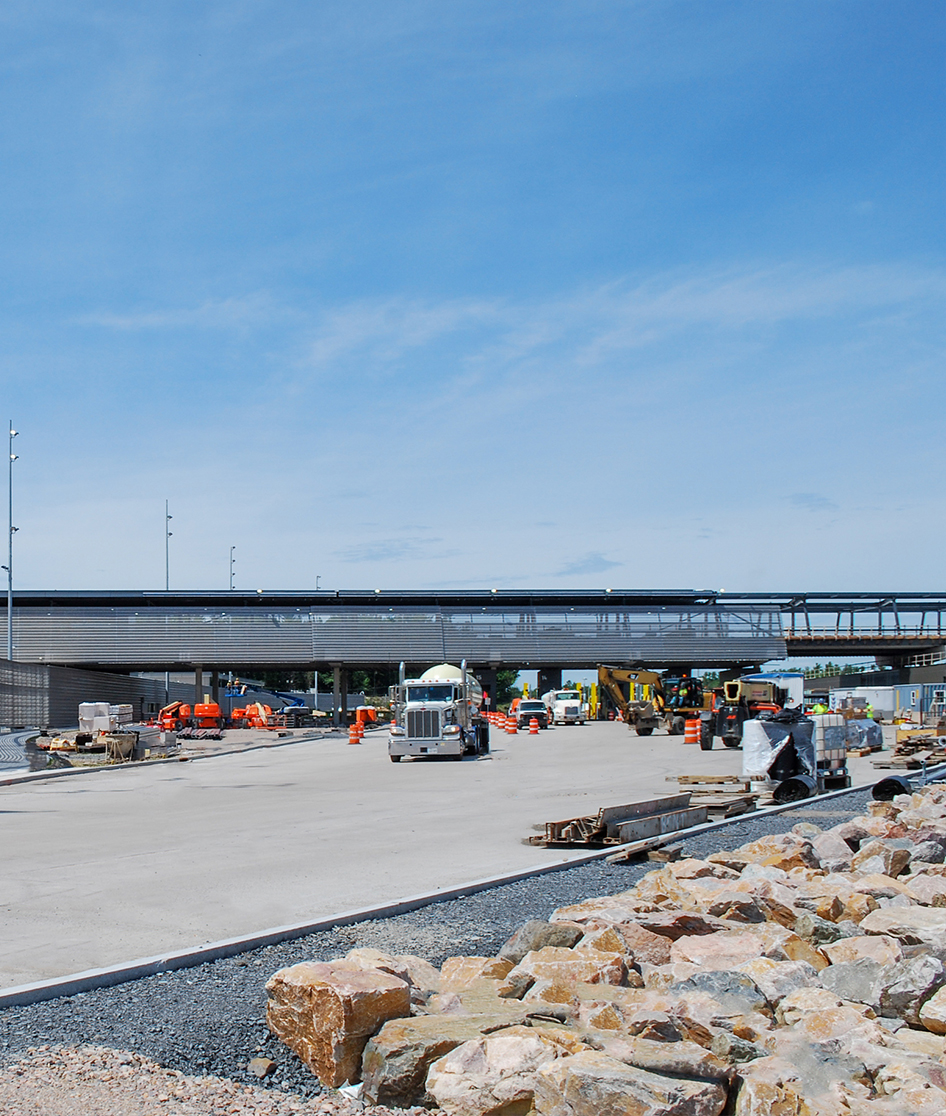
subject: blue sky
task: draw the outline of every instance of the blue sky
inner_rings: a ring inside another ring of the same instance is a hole
[[[230,545],[236,545],[238,588],[324,587],[531,586],[711,587],[733,589],[934,589],[940,584],[946,517],[942,480],[944,268],[944,10],[940,2],[851,0],[638,0],[256,2],[57,5],[11,0],[0,15],[0,362],[4,401],[16,427],[16,574],[21,587],[162,587],[164,498],[173,505],[171,587],[226,588]]]

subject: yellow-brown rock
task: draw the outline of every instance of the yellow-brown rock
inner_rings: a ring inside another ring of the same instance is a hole
[[[469,987],[473,982],[482,978],[502,980],[514,966],[509,960],[492,957],[468,957],[459,956],[447,958],[443,963],[440,972],[440,989],[441,993],[458,992]]]
[[[410,1015],[410,989],[406,982],[380,970],[359,968],[344,962],[304,962],[276,972],[267,983],[267,1022],[271,1031],[309,1066],[324,1085],[335,1087],[358,1079],[362,1054],[366,1042],[387,1020]]]
[[[937,1035],[946,1035],[946,988],[942,988],[922,1005],[919,1012],[919,1021],[927,1030]]]
[[[804,1098],[805,1088],[800,1072],[788,1061],[775,1057],[767,1057],[748,1063],[743,1069],[734,1107],[734,1116],[818,1116],[818,1110],[812,1108]]]
[[[535,1083],[542,1066],[569,1056],[566,1048],[531,1028],[512,1027],[463,1044],[433,1064],[427,1078],[427,1088],[438,1107],[449,1116],[524,1116],[532,1109]]]
[[[689,1116],[719,1116],[726,1104],[727,1092],[725,1085],[716,1082],[668,1076],[631,1066],[603,1053],[590,1051],[548,1062],[539,1068],[534,1078],[535,1110],[537,1116]]]
[[[827,957],[831,964],[837,964],[856,961],[862,958],[868,958],[884,965],[893,965],[902,960],[903,952],[897,939],[882,935],[863,935],[847,938],[842,938],[836,942],[824,945],[821,950]]]
[[[499,989],[500,995],[509,994],[515,995],[517,989],[523,988],[519,995],[524,993],[530,983],[540,980],[551,980],[622,985],[626,982],[627,970],[623,955],[604,953],[591,949],[579,950],[554,947],[548,947],[527,954],[519,964],[507,974]]]

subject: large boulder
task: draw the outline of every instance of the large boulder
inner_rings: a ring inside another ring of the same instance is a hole
[[[826,872],[845,871],[850,868],[853,852],[851,847],[837,832],[829,830],[821,833],[812,838],[812,845],[822,867]]]
[[[523,1116],[531,1110],[536,1081],[541,1067],[570,1053],[567,1048],[526,1027],[513,1027],[462,1044],[432,1065],[427,1076],[427,1090],[437,1106],[449,1116]]]
[[[880,1015],[888,1017],[900,1018],[913,1025],[919,1025],[919,1014],[922,1004],[932,996],[946,981],[943,964],[936,957],[925,955],[905,959],[885,970],[879,983]]]
[[[946,1035],[946,988],[941,988],[921,1005],[918,1015],[919,1023],[929,1031],[937,1035]]]
[[[276,972],[267,983],[267,1022],[271,1031],[313,1071],[324,1085],[335,1087],[358,1079],[363,1051],[368,1040],[387,1020],[410,1015],[410,988],[407,982],[381,970],[360,968],[345,962],[304,962]]]
[[[635,920],[642,929],[654,934],[663,936],[674,942],[683,937],[708,935],[732,928],[730,924],[721,919],[690,910],[678,910],[639,915]]]
[[[648,929],[636,922],[621,922],[613,924],[613,929],[622,939],[630,956],[637,962],[643,962],[654,965],[664,965],[670,961],[671,940],[664,934],[660,934]]]
[[[739,971],[749,977],[763,994],[770,1005],[774,1007],[787,995],[799,989],[818,985],[818,971],[806,961],[778,961],[763,957],[754,959],[741,966]]]
[[[820,983],[831,994],[842,1000],[867,1004],[875,1008],[879,1006],[879,987],[884,971],[884,965],[869,957],[862,957],[849,962],[841,962],[830,966],[820,974]]]
[[[876,839],[862,845],[851,861],[851,870],[856,872],[871,873],[879,873],[896,878],[910,865],[911,855],[909,849],[901,846],[896,841]]]
[[[862,919],[860,925],[863,932],[890,936],[905,944],[924,944],[939,950],[946,949],[946,909],[920,906],[876,909]]]
[[[822,946],[822,950],[827,956],[832,965],[868,958],[882,965],[893,965],[899,962],[903,956],[902,948],[896,939],[882,935],[861,935],[843,938],[835,942]]]
[[[701,972],[671,986],[668,991],[671,996],[689,998],[695,993],[709,997],[719,1005],[721,1015],[737,1016],[754,1012],[764,1013],[769,1010],[769,1002],[750,975],[727,968]]]
[[[666,1076],[629,1065],[601,1052],[590,1051],[545,1063],[535,1076],[535,1110],[538,1116],[719,1116],[726,1104],[728,1091],[724,1084],[712,1081]]]
[[[508,972],[499,988],[499,994],[519,999],[536,981],[545,980],[623,985],[627,978],[627,968],[623,955],[604,953],[592,949],[581,950],[556,947],[545,947],[540,950],[528,953],[517,965]]]
[[[365,1099],[368,1103],[406,1107],[416,1104],[431,1103],[426,1091],[427,1072],[433,1063],[464,1043],[478,1040],[486,1030],[507,1025],[508,1020],[490,1015],[439,1015],[390,1020],[366,1044],[362,1062],[362,1075]]]
[[[732,1080],[733,1072],[732,1066],[703,1046],[688,1040],[666,1041],[653,1041],[640,1036],[629,1037],[618,1035],[593,1036],[586,1035],[585,1041],[596,1045],[602,1052],[629,1065],[655,1073],[713,1081],[728,1084]]]
[[[806,1088],[800,1071],[787,1060],[772,1056],[749,1062],[741,1071],[733,1112],[734,1116],[819,1116],[819,1110],[810,1106],[805,1099]]]
[[[559,921],[554,923],[535,919],[527,922],[505,943],[499,953],[499,957],[511,961],[514,966],[527,954],[549,946],[569,948],[575,945],[581,938],[586,929],[584,925]]]
[[[946,898],[946,877],[923,873],[911,876],[906,881],[912,896],[921,904],[927,906],[943,906],[942,900]]]
[[[473,956],[454,956],[446,959],[441,966],[440,977],[440,993],[459,992],[471,986],[474,982],[484,978],[489,979],[502,980],[513,967],[513,962],[504,958]]]

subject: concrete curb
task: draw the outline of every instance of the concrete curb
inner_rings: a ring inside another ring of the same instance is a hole
[[[400,899],[387,904],[337,913],[317,921],[273,927],[249,935],[218,940],[198,947],[137,959],[120,965],[84,971],[53,979],[0,989],[0,1010],[69,996],[230,957],[262,947],[296,939],[314,933],[367,921],[397,916],[440,902],[454,900],[510,883],[569,869],[613,855],[638,843],[634,841],[628,845],[614,846],[537,867],[471,881],[465,884]],[[830,792],[808,799],[766,808],[721,821],[708,823],[665,835],[667,843],[719,830],[743,822],[800,808],[807,803],[821,802],[872,789],[876,782]],[[927,771],[926,777],[946,772],[946,764]],[[913,777],[922,777],[922,772],[914,772]]]

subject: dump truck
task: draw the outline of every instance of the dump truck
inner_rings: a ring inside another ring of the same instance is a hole
[[[388,690],[394,715],[389,731],[388,752],[392,762],[400,762],[403,757],[442,756],[459,761],[466,755],[486,754],[489,750],[489,724],[482,715],[483,691],[477,679],[468,671],[465,659],[459,668],[446,663],[429,668],[419,678],[406,679],[404,663],[400,664],[398,684]]]
[[[701,679],[689,675],[671,676],[643,669],[622,668],[602,665],[598,669],[599,689],[605,692],[614,706],[620,711],[627,726],[639,735],[646,736],[662,725],[670,735],[683,735],[687,719],[699,719],[701,723],[700,746],[704,751],[712,748],[715,725],[713,711],[714,694],[704,692]],[[637,686],[642,687],[642,697],[637,696]]]

